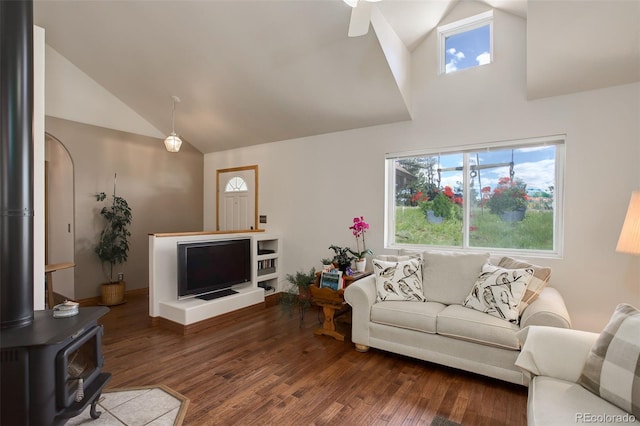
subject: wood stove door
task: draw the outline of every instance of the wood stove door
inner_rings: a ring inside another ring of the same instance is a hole
[[[79,395],[79,384],[82,383],[82,388],[88,387],[91,383],[100,373],[104,363],[104,359],[101,350],[101,340],[103,333],[103,325],[95,325],[59,352],[56,357],[56,402],[59,409],[70,407]]]

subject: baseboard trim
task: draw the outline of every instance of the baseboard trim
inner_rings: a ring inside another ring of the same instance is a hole
[[[95,297],[77,300],[75,301],[79,303],[79,307],[99,306],[101,301],[100,295]],[[149,287],[144,288],[134,289],[133,290],[125,291],[125,301],[127,295],[131,296],[144,295],[149,295]]]

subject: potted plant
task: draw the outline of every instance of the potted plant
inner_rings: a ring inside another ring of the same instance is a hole
[[[486,201],[486,205],[490,210],[491,213],[496,214],[504,221],[509,222],[514,222],[523,220],[527,208],[528,198],[526,191],[526,184],[522,181],[518,179],[514,180],[508,177],[503,177],[499,179],[498,184]],[[485,194],[489,193],[490,189],[486,187],[481,190]]]
[[[353,218],[353,224],[349,227],[356,239],[357,251],[349,250],[350,253],[355,256],[356,270],[359,272],[364,272],[366,265],[366,255],[373,255],[373,251],[366,248],[365,239],[365,233],[370,227],[368,223],[364,220],[363,216]],[[359,238],[362,237],[362,252],[360,249],[360,245]]]
[[[334,265],[340,270],[348,274],[354,257],[349,247],[343,247],[332,245],[328,248],[334,251],[334,255],[331,260]]]
[[[432,197],[430,198],[424,195],[418,200],[420,206],[424,213],[427,220],[431,223],[440,224],[445,220],[449,220],[458,216],[457,211],[462,203],[462,198],[456,195],[450,186],[445,186],[442,191],[435,189],[432,193]]]
[[[119,263],[125,263],[128,257],[130,232],[128,228],[132,220],[131,210],[126,200],[116,195],[116,177],[114,177],[114,190],[110,205],[104,205],[100,211],[100,215],[105,219],[105,225],[100,234],[99,240],[94,249],[102,263],[104,273],[108,281],[101,285],[102,304],[109,306],[124,303],[124,292],[125,282],[114,277],[114,264]],[[101,202],[106,200],[107,196],[103,191],[95,195],[96,201]]]
[[[300,324],[302,324],[305,309],[311,306],[311,299],[310,286],[315,282],[316,276],[315,268],[312,267],[309,272],[299,271],[294,274],[286,274],[286,280],[290,283],[290,287],[285,291],[280,294],[279,304],[291,314],[294,306],[297,305],[300,313]]]

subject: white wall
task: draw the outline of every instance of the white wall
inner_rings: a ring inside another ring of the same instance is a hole
[[[259,214],[268,215],[267,231],[281,233],[283,244],[282,271],[288,273],[320,266],[320,258],[330,257],[329,244],[356,246],[349,229],[353,217],[363,215],[371,225],[366,245],[377,253],[390,252],[383,249],[384,181],[384,155],[388,152],[407,151],[430,147],[445,147],[567,133],[566,158],[564,252],[563,259],[534,259],[553,268],[551,283],[564,295],[575,328],[600,331],[618,302],[627,302],[640,307],[640,258],[614,252],[631,191],[640,187],[640,83],[532,101],[526,100],[526,21],[496,10],[494,32],[494,64],[443,76],[437,76],[436,35],[432,33],[412,54],[412,94],[414,105],[412,121],[285,141],[205,155],[204,188],[204,230],[215,229],[215,169],[259,164]],[[462,4],[448,17],[449,21],[486,10],[476,4]]]
[[[42,310],[45,306],[45,231],[44,176],[45,144],[44,139],[45,127],[44,123],[45,115],[45,30],[34,25],[33,53],[34,65],[34,115],[33,124],[34,146],[34,156],[33,160],[34,170],[33,182],[34,186],[34,260],[34,310]]]

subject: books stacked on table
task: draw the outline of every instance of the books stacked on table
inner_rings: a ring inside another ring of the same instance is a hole
[[[65,301],[64,303],[54,306],[53,311],[53,318],[62,318],[74,316],[79,313],[79,305],[77,302],[69,301]]]

